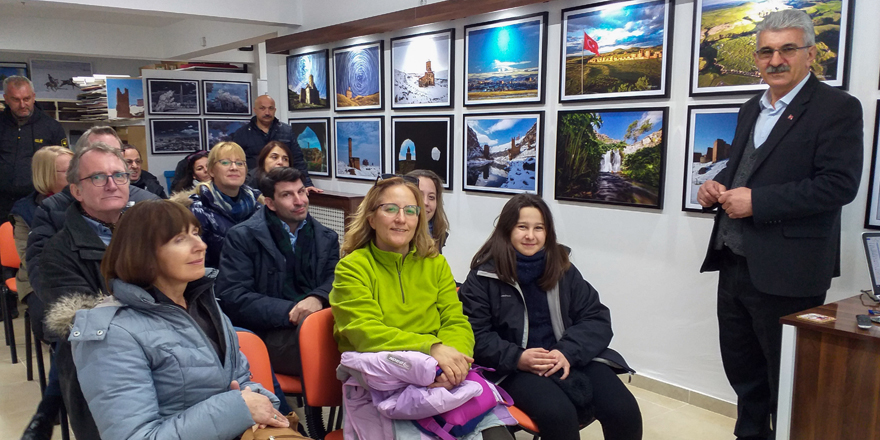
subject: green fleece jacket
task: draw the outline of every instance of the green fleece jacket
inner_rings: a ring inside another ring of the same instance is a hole
[[[446,259],[441,255],[431,258],[419,258],[413,250],[407,255],[382,251],[371,244],[342,258],[336,267],[333,285],[329,298],[335,320],[334,333],[340,352],[419,351],[429,355],[432,344],[440,343],[450,346],[469,356],[473,356],[474,334],[456,292],[455,282]]]

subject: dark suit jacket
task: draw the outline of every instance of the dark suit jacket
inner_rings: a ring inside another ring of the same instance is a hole
[[[822,83],[812,75],[780,117],[766,141],[757,150],[753,174],[745,186],[751,189],[753,216],[743,220],[743,247],[753,285],[762,292],[779,296],[800,297],[822,295],[829,288],[832,277],[839,276],[840,231],[841,207],[855,199],[860,181],[863,158],[863,128],[862,109],[858,99]],[[713,179],[729,188],[760,110],[761,93],[741,106],[728,166]],[[713,249],[722,210],[719,208],[701,272],[718,270],[720,252]]]

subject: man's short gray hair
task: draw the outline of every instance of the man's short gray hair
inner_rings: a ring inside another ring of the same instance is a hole
[[[18,75],[12,75],[3,80],[3,89],[4,93],[5,93],[12,88],[18,88],[22,87],[26,85],[30,88],[31,92],[34,92],[34,89],[32,81],[26,77]]]
[[[115,137],[119,143],[120,149],[123,144],[116,131],[111,126],[95,126],[84,132],[78,140],[74,148],[76,152],[90,144],[89,138],[92,136],[109,135]]]
[[[811,46],[815,45],[815,32],[812,20],[808,14],[801,10],[797,9],[788,9],[774,12],[767,15],[756,27],[756,42],[760,37],[760,33],[765,30],[774,31],[779,31],[792,28],[801,29],[803,32],[803,45],[807,46]]]
[[[66,177],[69,184],[80,184],[79,169],[82,156],[91,151],[97,151],[105,154],[109,154],[113,155],[119,159],[122,165],[123,169],[127,170],[127,166],[121,151],[120,150],[102,142],[96,142],[77,149],[70,163]]]

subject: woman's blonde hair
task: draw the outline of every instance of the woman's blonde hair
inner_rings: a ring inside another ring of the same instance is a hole
[[[213,147],[208,155],[208,170],[212,170],[213,168],[221,158],[228,153],[238,156],[245,162],[245,172],[247,172],[246,157],[245,153],[241,146],[234,142],[230,142],[219,142]]]
[[[417,256],[424,258],[438,255],[436,244],[428,232],[424,203],[420,190],[416,185],[399,177],[394,177],[380,180],[370,189],[355,213],[351,218],[349,229],[345,234],[344,243],[342,249],[343,256],[350,254],[356,250],[368,245],[371,241],[375,240],[376,234],[368,220],[375,215],[382,196],[386,190],[396,185],[404,185],[413,195],[419,207],[419,219],[413,239],[410,243],[410,247],[415,247]]]
[[[426,178],[431,180],[435,186],[436,198],[436,206],[433,219],[433,237],[439,248],[443,248],[449,229],[449,222],[444,210],[443,199],[443,183],[440,177],[433,171],[421,169],[417,169],[407,174],[407,176],[411,176],[420,179]]]
[[[75,154],[68,148],[60,146],[44,146],[34,153],[32,160],[32,174],[33,184],[37,192],[43,195],[48,195],[52,190],[56,180],[56,160],[58,156],[64,155],[68,155],[72,157]]]

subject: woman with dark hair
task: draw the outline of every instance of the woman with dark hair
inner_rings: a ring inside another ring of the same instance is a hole
[[[567,248],[559,244],[549,208],[538,195],[520,194],[510,199],[503,208],[494,231],[472,260],[470,273],[458,292],[475,334],[474,358],[477,364],[496,369],[486,375],[499,383],[514,399],[516,406],[532,418],[544,438],[564,440],[579,439],[579,426],[594,417],[601,423],[606,439],[625,440],[641,439],[642,433],[641,414],[636,400],[615,374],[632,371],[619,354],[608,348],[612,335],[610,312],[600,301],[596,291],[570,262]]]
[[[278,141],[269,141],[263,148],[257,158],[257,166],[248,172],[245,184],[253,188],[258,188],[260,181],[264,175],[273,169],[279,167],[289,167],[291,154],[289,147],[285,143]]]
[[[444,210],[443,197],[443,182],[437,174],[429,170],[418,169],[410,172],[407,176],[418,178],[418,185],[423,195],[427,220],[430,234],[437,245],[438,251],[442,253],[442,248],[444,247],[449,234],[449,222]]]
[[[186,161],[186,166],[184,170],[183,175],[177,182],[172,185],[172,196],[174,193],[190,191],[197,183],[206,183],[211,181],[211,177],[208,171],[207,163],[208,151],[198,151],[187,156]]]
[[[273,394],[251,381],[247,360],[239,350],[237,335],[228,318],[221,312],[213,293],[213,279],[205,274],[205,245],[199,236],[200,224],[188,209],[169,201],[152,200],[139,203],[128,210],[116,229],[101,264],[101,270],[113,296],[105,297],[91,308],[77,311],[70,338],[80,384],[102,438],[109,439],[235,439],[253,425],[288,426],[288,420],[275,409],[279,403]]]

